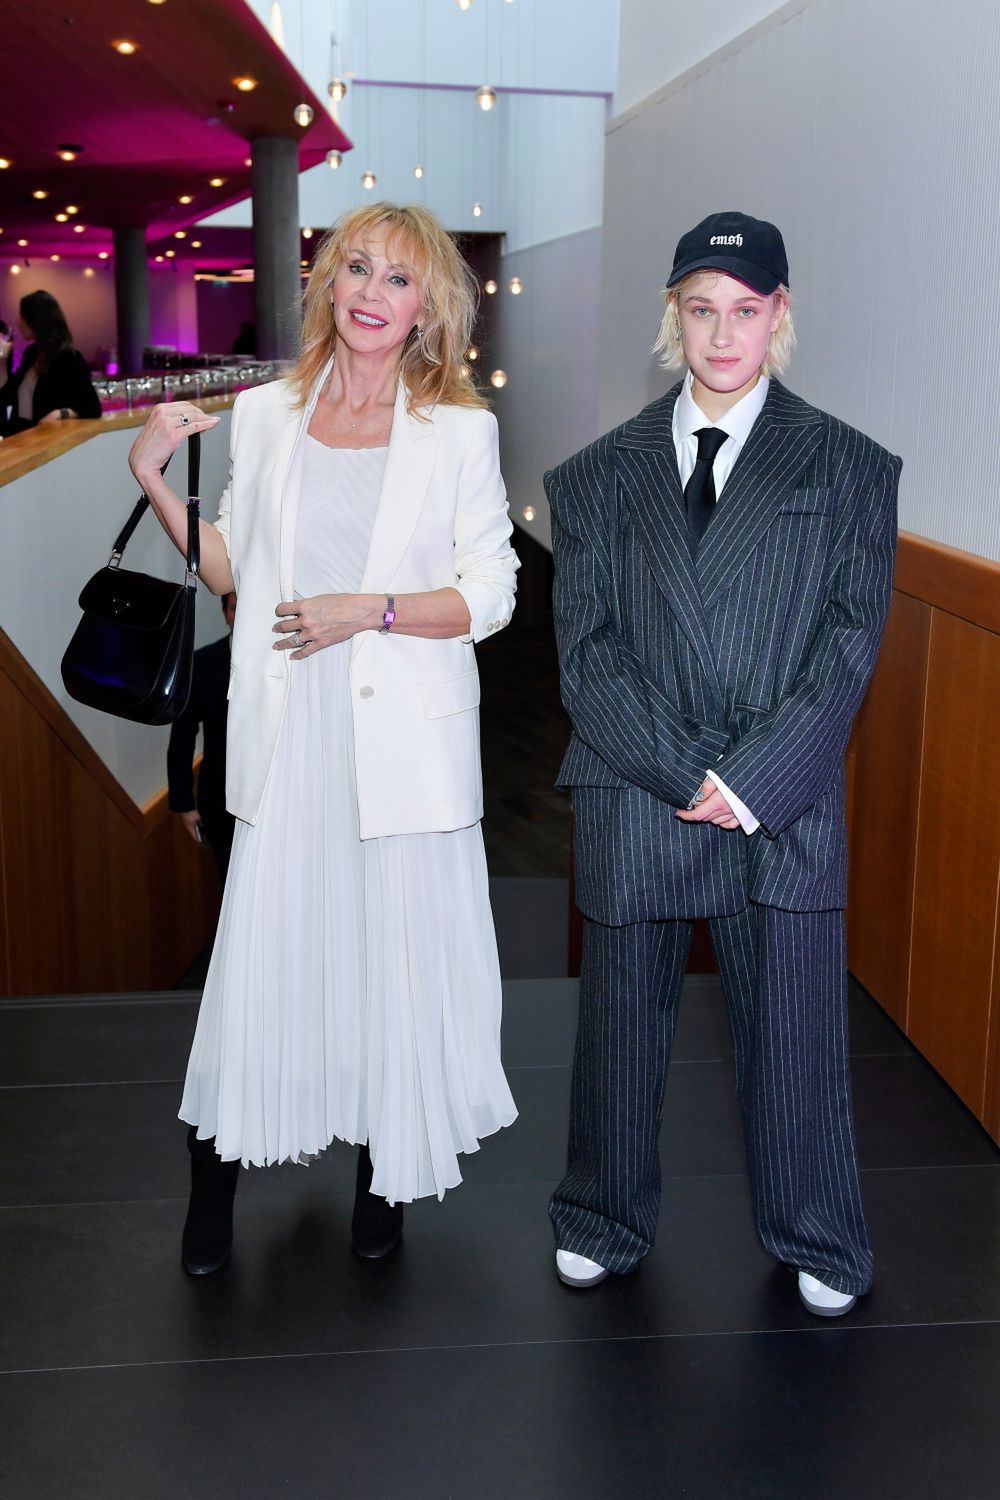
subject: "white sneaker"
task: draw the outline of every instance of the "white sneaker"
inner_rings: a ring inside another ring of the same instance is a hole
[[[799,1270],[798,1275],[798,1286],[800,1298],[804,1306],[813,1314],[823,1317],[839,1317],[850,1311],[858,1300],[855,1295],[837,1292],[807,1272]]]
[[[609,1271],[596,1262],[576,1253],[558,1249],[556,1253],[556,1268],[559,1279],[566,1285],[577,1288],[588,1288],[596,1285],[609,1275]]]

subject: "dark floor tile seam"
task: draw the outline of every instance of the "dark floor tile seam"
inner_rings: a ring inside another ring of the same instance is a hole
[[[57,1375],[111,1371],[259,1363],[397,1355],[458,1353],[589,1345],[660,1344],[668,1342],[848,1334],[856,1336],[928,1329],[990,1327],[1000,1328],[1000,1319],[977,1319],[855,1325],[817,1320],[815,1325],[781,1329],[762,1328],[623,1335],[592,1335],[575,1338],[502,1340],[460,1343],[321,1350],[289,1351],[267,1354],[99,1363],[61,1366],[24,1367],[0,1371],[0,1379],[42,1375]]]
[[[24,997],[8,1000],[0,1000],[0,1023],[7,1012],[43,1009],[49,1010],[60,1008],[75,1009],[99,1006],[112,1006],[122,1009],[132,1006],[141,1007],[160,1004],[189,1004],[201,1002],[202,992],[198,990],[151,992],[147,994],[130,994],[101,993],[73,996],[46,996]]]
[[[182,1076],[163,1078],[122,1079],[102,1080],[93,1082],[81,1081],[57,1083],[15,1084],[0,1085],[0,1094],[7,1092],[18,1092],[129,1087],[172,1085],[180,1087],[185,1082]]]
[[[152,1205],[187,1202],[187,1194],[180,1196],[91,1200],[69,1199],[47,1202],[0,1203],[0,1219],[6,1213]],[[963,1163],[943,1163],[908,1166],[889,1166],[861,1168],[861,1178],[908,1173],[933,1172],[1000,1171],[1000,1160],[993,1162]],[[321,1186],[316,1189],[273,1190],[263,1194],[251,1194],[251,1202],[271,1203],[281,1200],[342,1199],[353,1202],[354,1188]],[[458,1185],[449,1192],[458,1192],[466,1185],[478,1192],[516,1189],[553,1188],[559,1179],[554,1176],[543,1178],[523,1178]],[[661,1183],[702,1183],[745,1178],[745,1171],[712,1173],[661,1173]],[[237,1201],[241,1204],[247,1201],[245,1192]],[[431,1201],[432,1194],[415,1202]],[[265,1172],[268,1168],[254,1168]]]

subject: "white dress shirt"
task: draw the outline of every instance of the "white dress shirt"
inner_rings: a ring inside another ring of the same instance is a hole
[[[714,461],[712,473],[716,497],[720,497],[737,458],[765,402],[769,385],[767,377],[761,377],[753,389],[716,421],[712,422],[699,408],[692,395],[693,376],[689,370],[674,408],[673,419],[673,437],[682,487],[686,486],[695,468],[698,444],[695,434],[705,427],[716,427],[727,434],[727,440],[722,444]],[[759,822],[745,805],[715,773],[706,770],[706,775],[724,796],[745,833],[752,834],[760,827]]]

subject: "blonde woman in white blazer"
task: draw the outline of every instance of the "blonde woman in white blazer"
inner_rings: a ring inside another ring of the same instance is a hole
[[[202,577],[215,593],[237,589],[228,732],[227,804],[238,820],[230,871],[180,1111],[189,1128],[193,1191],[182,1243],[183,1264],[193,1275],[217,1271],[231,1255],[233,1198],[240,1166],[310,1161],[337,1136],[360,1146],[352,1242],[364,1257],[382,1257],[400,1242],[403,1202],[459,1184],[458,1158],[517,1115],[500,1063],[500,981],[480,825],[479,690],[474,644],[510,622],[517,564],[499,463],[496,425],[462,363],[475,311],[475,281],[441,224],[424,208],[376,204],[347,214],[321,241],[305,296],[302,355],[287,379],[239,395],[231,419],[231,475],[215,526],[202,525]],[[159,471],[184,438],[217,422],[186,402],[156,407],[130,454],[131,466],[177,546],[185,544],[185,511]]]

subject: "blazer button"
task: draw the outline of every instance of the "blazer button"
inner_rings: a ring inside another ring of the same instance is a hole
[[[363,699],[371,699],[374,695],[374,688],[369,685],[363,685],[359,691],[359,696]]]

